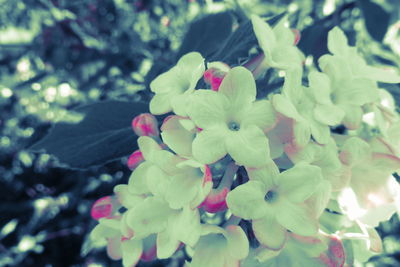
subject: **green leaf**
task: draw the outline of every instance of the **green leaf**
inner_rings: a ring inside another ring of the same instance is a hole
[[[148,111],[147,105],[140,103],[133,103],[118,101],[106,101],[92,104],[76,108],[73,111],[83,117],[78,123],[70,123],[62,122],[56,123],[50,132],[41,140],[29,149],[36,151],[44,150],[46,153],[51,154],[58,158],[60,162],[71,168],[87,168],[96,165],[101,165],[128,155],[138,148],[136,143],[137,137],[131,128],[131,121],[137,115]]]
[[[371,37],[380,42],[382,41],[387,31],[389,24],[390,16],[381,6],[376,3],[372,2],[369,0],[358,0],[357,2],[361,10],[365,20],[365,25]]]
[[[233,21],[230,12],[224,12],[222,13],[212,14],[195,21],[190,25],[189,29],[184,38],[182,44],[180,48],[177,56],[178,58],[187,53],[192,51],[196,51],[201,53],[205,57],[211,56],[214,52],[218,50],[220,45],[228,38],[232,31],[232,27]]]

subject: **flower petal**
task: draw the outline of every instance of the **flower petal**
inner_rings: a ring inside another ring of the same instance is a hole
[[[204,164],[210,164],[215,162],[224,157],[227,153],[224,141],[226,133],[221,127],[215,127],[210,129],[206,129],[197,134],[192,144],[192,148],[193,156],[200,162]]]
[[[315,140],[320,144],[326,144],[329,142],[330,134],[330,130],[329,126],[321,124],[318,121],[312,120],[309,121],[309,125],[311,132],[311,133]]]
[[[204,59],[200,53],[196,52],[190,52],[181,57],[177,63],[177,67],[178,67],[182,75],[189,81],[190,81],[190,88],[194,88],[199,79],[201,78],[205,70],[205,68]]]
[[[318,218],[321,216],[327,206],[331,196],[332,187],[329,181],[327,180],[322,180],[317,187],[317,188],[311,197],[306,200],[306,204],[310,205],[311,210],[313,213],[313,217]]]
[[[387,83],[400,83],[400,75],[394,72],[391,72],[387,70],[379,68],[368,66],[367,65],[364,69],[365,75],[364,77],[366,78]]]
[[[273,250],[278,250],[282,248],[285,243],[287,237],[287,233],[286,229],[279,224],[273,216],[267,215],[260,219],[254,220],[252,221],[252,225],[254,233],[257,239],[262,245],[267,247]]]
[[[348,48],[347,38],[343,31],[338,27],[337,26],[328,32],[328,47],[329,51],[333,54],[341,55],[345,56],[349,47]]]
[[[226,227],[226,232],[225,237],[227,238],[228,246],[228,251],[230,254],[232,258],[238,259],[242,259],[246,258],[249,252],[249,242],[247,237],[245,233],[241,227],[236,225],[230,225]]]
[[[279,170],[277,166],[274,161],[271,160],[271,161],[264,166],[260,168],[246,168],[247,173],[250,180],[254,180],[263,182],[265,184],[266,188],[272,188],[274,185],[274,180],[279,174]]]
[[[165,259],[170,257],[174,254],[178,247],[179,247],[180,243],[175,237],[173,237],[168,229],[167,229],[159,233],[158,232],[156,244],[157,242],[157,258],[160,259]]]
[[[276,182],[279,188],[279,192],[283,194],[291,201],[297,203],[302,202],[312,195],[320,181],[322,180],[322,175],[321,170],[319,167],[307,164],[308,163],[298,163],[292,168],[283,172],[276,178]]]
[[[284,207],[281,212],[278,212],[276,216],[278,222],[287,229],[295,233],[300,235],[307,236],[316,235],[318,228],[317,224],[317,220],[312,218],[307,206],[305,205],[294,204],[288,201],[287,200],[285,204],[284,202]]]
[[[148,169],[153,165],[149,162],[143,162],[133,171],[129,179],[128,186],[128,191],[133,194],[139,194],[137,195],[150,193],[150,191],[148,187],[146,182]]]
[[[146,136],[142,136],[138,138],[137,142],[141,152],[145,160],[149,161],[154,163],[154,153],[157,151],[163,150],[162,149],[159,145],[153,138]]]
[[[178,68],[174,66],[169,70],[168,71],[161,74],[154,79],[150,84],[150,88],[152,92],[156,93],[156,95],[165,94],[167,94],[173,92],[177,92],[177,93],[185,91],[189,86],[189,83],[185,76],[183,77]]]
[[[192,143],[194,139],[195,134],[190,131],[186,130],[180,122],[180,120],[187,120],[183,118],[178,116],[171,116],[165,119],[161,127],[162,133],[161,131],[161,136],[164,143],[176,153],[182,156],[188,157],[192,155]]]
[[[253,125],[243,129],[243,128],[236,132],[231,132],[228,136],[226,140],[226,148],[231,157],[236,161],[238,165],[243,165],[249,167],[259,167],[265,165],[268,161],[270,156],[269,151],[268,139],[261,129]]]
[[[268,212],[268,208],[264,200],[265,192],[266,194],[265,186],[262,182],[256,181],[248,181],[248,182],[237,187],[228,193],[226,201],[229,208],[234,215],[241,217],[244,219],[257,219],[263,217]]]
[[[191,106],[188,110],[188,115],[194,122],[198,127],[203,128],[211,127],[217,125],[226,123],[227,114],[227,110],[229,106],[229,101],[224,95],[214,91],[208,90],[204,90],[200,89],[195,91],[191,96],[190,102]]]
[[[281,94],[275,94],[272,99],[272,103],[275,109],[282,114],[289,118],[295,119],[297,122],[297,120],[301,120],[301,118],[297,110],[293,104],[288,98]]]
[[[314,110],[314,116],[317,121],[321,123],[326,125],[333,126],[338,124],[341,122],[345,115],[344,111],[340,108],[334,105],[325,105],[317,104]]]
[[[143,199],[143,197],[136,194],[131,194],[128,188],[128,185],[120,184],[114,187],[114,192],[116,195],[118,200],[123,206],[127,208],[131,208],[136,205],[140,203]]]
[[[221,235],[211,234],[201,238],[195,248],[195,250],[190,266],[191,267],[219,266],[224,267],[224,264],[226,256],[226,239]]]
[[[239,108],[256,100],[256,86],[254,78],[251,72],[245,68],[241,66],[238,67],[235,67],[230,70],[223,80],[219,88],[219,92],[226,96],[231,104],[233,108]]]
[[[379,93],[378,88],[375,82],[371,80],[367,79],[357,78],[359,79],[353,79],[346,82],[335,88],[336,103],[345,104],[359,105],[363,105],[367,103],[371,103],[379,100]]]
[[[176,209],[181,208],[184,206],[189,204],[195,197],[201,186],[202,182],[202,177],[194,177],[194,170],[193,173],[184,172],[180,174],[173,176],[170,183],[168,184],[165,197],[171,208]]]
[[[172,213],[167,203],[159,198],[155,197],[148,197],[141,204],[127,211],[129,213],[127,218],[127,222],[128,226],[132,228],[135,233],[135,237],[142,238],[154,233],[158,233],[164,230],[167,224],[167,219]]]
[[[259,17],[255,15],[252,15],[251,18],[253,29],[259,44],[267,58],[271,58],[271,54],[276,45],[277,40],[276,39],[275,34],[270,26],[263,20]]]
[[[174,113],[180,116],[187,116],[187,111],[188,105],[190,100],[189,95],[192,91],[187,91],[186,93],[178,95],[172,96],[170,100],[171,106]]]
[[[331,90],[330,85],[331,82],[329,78],[325,73],[321,73],[316,71],[311,71],[308,77],[309,81],[309,85],[312,92],[315,100],[317,103],[324,104],[332,104],[330,97]]]
[[[347,104],[341,104],[340,107],[345,112],[345,116],[343,119],[343,124],[348,128],[351,130],[357,129],[360,125],[362,120],[363,112],[362,108],[359,106]]]
[[[262,100],[258,101],[255,101],[252,105],[250,109],[248,110],[244,116],[244,118],[241,123],[241,126],[246,127],[250,125],[255,125],[261,129],[264,130],[270,129],[275,124],[276,120],[276,118],[274,110],[273,110],[271,102],[266,100]]]
[[[134,239],[126,240],[122,241],[121,245],[122,255],[122,262],[124,267],[131,267],[136,266],[137,262],[138,262],[143,251],[143,249],[142,240],[133,238]]]
[[[170,103],[170,101],[171,95],[169,94],[164,93],[162,94],[158,94],[154,95],[150,102],[149,107],[151,113],[157,115],[159,115],[167,113],[171,111],[172,111],[172,107]]]
[[[310,125],[306,120],[302,119],[299,121],[294,122],[293,129],[295,140],[296,145],[303,147],[307,145],[310,140],[311,136],[311,132]]]
[[[175,238],[187,245],[194,247],[198,241],[202,232],[201,224],[200,221],[200,217],[198,209],[193,209],[193,210],[188,207],[184,207],[180,213],[175,216],[172,216],[172,220],[170,222],[169,228],[170,228]]]
[[[147,177],[146,182],[147,186],[153,195],[157,196],[164,197],[167,192],[168,194],[167,187],[168,183],[169,185],[170,179],[169,175],[156,165],[153,165],[148,169],[147,173]]]

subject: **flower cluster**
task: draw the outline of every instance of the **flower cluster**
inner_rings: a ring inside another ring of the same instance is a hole
[[[109,256],[114,259],[122,258],[124,266],[135,266],[139,260],[164,259],[184,252],[190,259],[184,264],[191,267],[274,266],[337,266],[352,265],[352,260],[363,261],[381,250],[381,240],[374,229],[380,221],[388,220],[400,208],[400,187],[393,174],[400,169],[400,117],[390,94],[378,86],[377,82],[400,83],[400,75],[369,66],[348,43],[344,34],[337,26],[328,33],[328,48],[330,53],[318,59],[319,71],[315,69],[304,70],[304,56],[296,46],[299,37],[297,32],[286,27],[284,18],[273,28],[257,16],[252,16],[253,28],[259,43],[260,53],[252,63],[242,66],[228,66],[222,62],[207,62],[197,51],[186,54],[168,71],[158,76],[149,86],[155,94],[150,103],[151,114],[143,114],[134,119],[132,125],[136,134],[140,135],[138,142],[139,149],[129,158],[128,165],[133,171],[128,183],[114,187],[115,194],[98,200],[92,207],[92,217],[100,222],[91,233],[92,242],[106,241]],[[273,92],[265,98],[258,98],[255,79],[270,69],[285,73],[283,86],[279,92]],[[172,114],[165,118],[159,130],[155,115]],[[203,77],[207,88],[195,87]]]

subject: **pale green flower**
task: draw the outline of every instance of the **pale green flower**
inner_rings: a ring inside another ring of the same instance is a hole
[[[389,153],[393,153],[396,155],[400,155],[399,145],[400,139],[400,133],[399,129],[400,125],[400,116],[396,110],[396,104],[394,99],[392,95],[388,91],[383,89],[379,89],[379,100],[369,105],[365,109],[365,113],[363,117],[363,122],[375,129],[379,130],[380,135],[375,137],[378,138],[390,149]]]
[[[191,263],[186,266],[192,267],[204,267],[208,266],[217,267],[224,267],[239,266],[239,261],[247,257],[249,249],[249,244],[245,232],[238,226],[234,225],[230,225],[225,228],[226,229],[211,225],[204,225],[203,228],[201,237],[195,248]]]
[[[302,148],[297,147],[289,143],[285,148],[285,152],[291,160],[295,164],[303,161],[316,166],[320,167],[322,172],[323,178],[328,181],[331,186],[333,191],[338,191],[343,188],[348,184],[350,177],[350,173],[347,167],[342,164],[339,157],[338,149],[335,142],[333,138],[329,138],[329,141],[326,145],[322,146],[314,142],[311,142]]]
[[[280,69],[288,69],[299,66],[302,64],[304,57],[298,48],[294,45],[295,41],[295,34],[288,28],[284,26],[286,18],[280,20],[278,24],[273,29],[266,22],[256,15],[252,15],[251,18],[253,29],[259,44],[264,53],[265,57],[263,63],[264,65]]]
[[[192,160],[186,160],[176,166],[180,168],[180,172],[172,176],[168,185],[167,185],[165,197],[171,208],[177,209],[189,205],[193,209],[200,205],[211,191],[213,185],[211,172],[208,166]]]
[[[177,115],[186,116],[186,97],[193,92],[198,81],[202,76],[205,70],[204,59],[198,52],[191,52],[181,57],[177,64],[168,71],[160,75],[151,82],[150,87],[151,91],[156,93],[150,102],[150,112],[154,114],[164,114],[173,110]]]
[[[350,47],[348,44],[347,38],[343,32],[339,27],[334,27],[328,34],[328,49],[334,55],[324,55],[319,60],[319,65],[321,69],[336,81],[340,82],[347,79],[366,79],[374,81],[379,81],[387,83],[400,83],[400,75],[379,68],[368,66],[363,58],[358,55],[356,47]]]
[[[154,196],[148,197],[139,205],[137,205],[127,211],[127,224],[134,232],[136,238],[144,238],[152,234],[157,234],[157,258],[168,258],[175,252],[181,242],[193,247],[197,242],[201,233],[199,213],[197,209],[193,210],[187,207],[180,209],[171,209],[166,201],[158,195]]]
[[[316,234],[318,228],[316,219],[311,215],[314,213],[304,202],[312,196],[321,180],[322,176],[320,168],[304,163],[299,163],[292,168],[276,175],[277,171],[272,171],[267,168],[255,169],[248,170],[250,181],[237,187],[230,192],[227,197],[227,205],[233,214],[244,219],[252,220],[254,233],[259,241],[264,245],[273,249],[278,249],[282,247],[286,239],[287,229],[297,234],[307,236]],[[269,165],[269,169],[273,166]]]
[[[121,220],[121,217],[116,217],[111,219],[107,218],[101,218],[98,225],[92,230],[90,237],[94,242],[98,242],[102,240],[107,242],[107,253],[110,258],[116,260],[122,259],[122,263],[124,267],[133,266],[138,262],[143,251],[143,247],[142,240],[135,237],[129,236],[128,237],[122,234],[121,229],[125,227],[123,220]]]
[[[177,154],[186,158],[192,158],[192,143],[195,137],[197,130],[194,124],[190,119],[186,117],[176,116],[168,116],[164,121],[161,127],[161,136],[164,143],[172,150]]]
[[[197,90],[193,95],[191,99],[191,106],[188,112],[190,117],[196,125],[202,129],[196,136],[193,142],[192,147],[193,157],[202,163],[207,164],[215,162],[223,157],[228,153],[236,161],[238,165],[253,166],[260,166],[266,163],[269,156],[268,140],[263,131],[267,130],[273,126],[275,122],[275,114],[269,101],[265,100],[256,101],[256,87],[254,79],[250,71],[242,67],[234,67],[226,76],[222,82],[218,92],[207,90]]]
[[[320,234],[316,237],[303,237],[290,233],[285,247],[278,251],[271,250],[261,246],[251,252],[251,254],[241,263],[240,267],[279,267],[284,266],[311,267],[342,266],[345,261],[344,248],[342,241],[334,236],[328,236]]]
[[[332,126],[340,124],[342,122],[348,128],[353,129],[358,127],[361,122],[363,111],[361,107],[365,104],[376,102],[379,98],[379,92],[375,81],[364,78],[352,78],[350,74],[346,77],[340,80],[336,80],[324,73],[312,71],[309,76],[310,91],[316,104],[314,111],[315,118],[321,123]]]
[[[293,120],[292,128],[294,137],[294,142],[298,147],[303,147],[310,141],[311,134],[317,142],[321,144],[325,144],[328,142],[330,134],[330,130],[328,125],[322,123],[315,118],[314,111],[316,105],[309,94],[308,90],[301,85],[302,69],[295,69],[286,72],[284,87],[283,86],[282,94],[273,95],[272,100],[273,107],[281,114]]]
[[[382,221],[388,220],[393,213],[399,211],[400,207],[400,187],[391,174],[400,170],[400,158],[393,155],[373,152],[369,144],[363,140],[357,137],[350,137],[341,148],[340,157],[341,161],[350,168],[351,172],[349,187],[343,190],[339,196],[338,200],[344,212],[352,219],[357,219],[371,226],[375,227]]]

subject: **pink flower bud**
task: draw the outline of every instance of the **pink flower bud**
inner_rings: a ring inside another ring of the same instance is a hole
[[[139,136],[157,136],[159,135],[158,124],[157,120],[152,114],[148,113],[142,113],[134,118],[132,122],[132,127],[135,133]]]
[[[117,202],[113,196],[106,196],[97,200],[92,206],[91,211],[91,215],[93,219],[98,220],[101,218],[110,217],[111,217],[114,212],[119,208],[119,206]]]
[[[211,85],[211,89],[214,91],[218,91],[219,87],[228,71],[229,71],[230,67],[224,63],[220,62],[211,62],[213,63],[209,63],[209,68],[205,71],[203,76],[206,83]]]
[[[127,165],[130,170],[134,170],[138,165],[144,161],[144,158],[141,151],[139,150],[137,150],[133,152],[128,159]]]
[[[210,213],[214,213],[226,210],[227,209],[226,198],[226,197],[230,190],[226,187],[224,187],[220,189],[213,189],[203,202],[198,208],[203,207],[205,211],[209,212]]]

